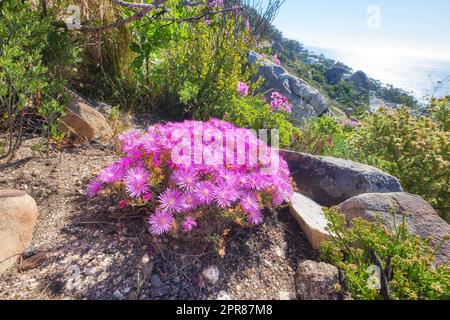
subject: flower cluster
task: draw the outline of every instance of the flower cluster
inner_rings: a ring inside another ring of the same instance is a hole
[[[278,54],[277,56],[276,54],[272,56],[272,60],[276,65],[281,66],[281,63],[282,65],[280,58],[279,60]]]
[[[247,96],[249,92],[249,88],[247,84],[243,82],[238,82],[237,91],[240,95],[245,96]]]
[[[223,4],[224,6],[223,0],[207,0],[206,2],[206,6],[211,9],[214,9],[219,7],[223,7]]]
[[[278,92],[273,92],[271,96],[271,106],[273,110],[281,110],[290,113],[292,112],[292,106],[289,102],[287,98],[282,95]]]
[[[206,221],[207,212],[214,212],[213,220],[228,217],[238,223],[258,224],[263,221],[262,208],[267,207],[275,207],[290,201],[293,191],[289,177],[289,171],[286,163],[275,150],[262,141],[250,130],[237,128],[226,122],[214,119],[207,122],[190,121],[153,125],[146,131],[131,131],[119,137],[123,154],[121,159],[101,171],[97,177],[89,184],[87,192],[89,196],[95,196],[110,186],[114,186],[113,190],[121,190],[125,197],[119,203],[120,207],[130,205],[146,205],[154,211],[148,221],[149,230],[152,234],[159,235],[172,231],[179,230],[188,233],[197,228],[201,221]]]

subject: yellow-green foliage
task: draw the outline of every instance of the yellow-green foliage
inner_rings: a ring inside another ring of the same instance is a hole
[[[254,68],[246,68],[248,51],[250,47],[250,37],[246,31],[241,28],[242,22],[239,16],[228,15],[223,17],[216,17],[210,26],[203,22],[191,24],[184,24],[179,26],[178,33],[162,52],[159,57],[162,61],[154,66],[152,74],[152,80],[157,98],[167,103],[181,105],[188,114],[193,116],[197,119],[205,120],[211,117],[221,117],[231,109],[231,100],[236,94],[238,81],[248,82]]]
[[[255,130],[265,129],[270,130],[275,129],[279,130],[280,146],[283,148],[291,148],[293,141],[297,140],[300,135],[300,130],[291,123],[287,114],[280,112],[274,112],[271,107],[258,96],[251,96],[247,97],[235,97],[230,101],[230,105],[234,108],[230,112],[225,115],[224,119],[235,124],[236,126]]]
[[[365,117],[361,124],[355,132],[350,141],[354,159],[361,162],[371,164],[399,178],[404,189],[409,192],[421,195],[436,209],[444,216],[448,216],[450,208],[450,132],[441,130],[429,117],[415,117],[405,108],[395,111],[381,110],[374,114]],[[448,112],[446,118],[448,122]]]
[[[394,232],[389,231],[381,222],[374,223],[359,219],[354,219],[350,228],[346,223],[345,217],[338,213],[336,209],[331,209],[325,212],[329,222],[328,229],[333,239],[324,243],[321,249],[322,257],[328,262],[334,265],[344,273],[344,286],[354,299],[383,299],[378,289],[380,283],[373,278],[374,272],[369,268],[377,264],[373,257],[376,254],[387,276],[392,299],[417,299],[421,300],[430,299],[450,299],[450,265],[444,265],[434,268],[433,264],[436,253],[431,247],[429,240],[423,240],[416,236],[409,235],[404,221],[394,221],[394,225],[398,226]]]
[[[433,120],[439,128],[443,131],[450,132],[450,95],[449,95],[441,99],[434,99],[432,100],[430,108]]]

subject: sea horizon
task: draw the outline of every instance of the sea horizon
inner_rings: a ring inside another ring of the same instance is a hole
[[[369,50],[340,49],[326,48],[315,46],[305,46],[309,51],[316,54],[322,54],[327,58],[343,63],[353,69],[354,72],[360,70],[366,73],[369,77],[380,81],[386,85],[392,85],[405,91],[411,94],[421,103],[426,103],[433,96],[439,98],[450,94],[450,60],[399,54],[387,51],[379,52],[373,52]],[[439,85],[439,81],[445,82]]]

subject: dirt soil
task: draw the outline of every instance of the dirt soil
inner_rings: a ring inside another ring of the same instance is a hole
[[[25,141],[10,164],[0,162],[0,188],[11,188],[25,190],[36,200],[40,214],[36,226],[32,246],[19,261],[18,265],[0,276],[0,299],[237,299],[296,299],[295,272],[299,259],[317,259],[317,252],[313,251],[302,232],[286,209],[281,210],[278,215],[267,218],[264,224],[255,228],[238,230],[229,236],[226,245],[226,256],[222,258],[208,246],[197,246],[166,239],[152,239],[145,228],[145,216],[126,210],[118,209],[115,200],[105,197],[90,199],[85,196],[86,185],[95,174],[118,157],[113,146],[96,143],[86,146],[74,146],[52,152],[48,157],[32,151],[32,146],[43,142],[38,138],[32,138]],[[218,268],[219,274],[217,282],[211,283],[201,275],[207,267]]]

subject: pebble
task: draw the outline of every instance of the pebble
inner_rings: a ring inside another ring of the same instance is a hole
[[[113,293],[115,299],[120,299],[122,296],[122,292],[121,294],[120,290],[117,289],[114,293],[114,295]]]
[[[217,266],[213,265],[204,269],[202,273],[203,278],[208,282],[213,285],[217,283],[219,279],[220,275],[220,272]]]
[[[280,292],[279,293],[279,300],[291,300],[291,296],[290,296],[289,292],[282,291]]]
[[[221,291],[218,293],[217,300],[222,301],[227,301],[232,300],[230,295],[226,292],[225,291]]]
[[[161,278],[157,275],[155,274],[151,276],[151,281],[152,285],[156,287],[160,287],[162,284]]]

